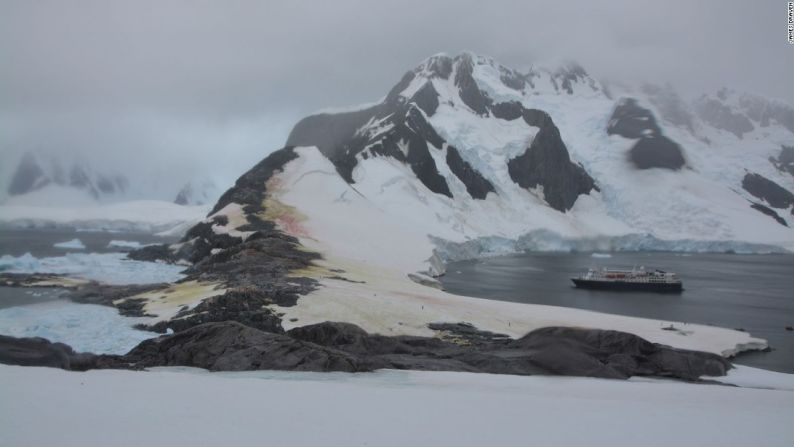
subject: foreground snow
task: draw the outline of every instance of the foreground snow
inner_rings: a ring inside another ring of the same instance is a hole
[[[641,380],[627,382],[580,378],[499,376],[478,374],[387,371],[361,375],[276,372],[212,373],[195,370],[159,370],[150,372],[100,371],[76,373],[44,368],[28,368],[0,365],[0,433],[0,445],[53,445],[86,447],[112,444],[116,446],[140,446],[142,438],[156,445],[242,445],[257,444],[300,446],[402,446],[565,445],[652,446],[693,445],[746,446],[751,445],[788,446],[794,434],[794,392]]]
[[[74,207],[15,205],[0,205],[0,224],[6,226],[28,228],[68,227],[86,230],[121,231],[150,233],[167,232],[175,228],[191,226],[203,219],[209,210],[209,206],[183,206],[163,201],[143,200],[101,205],[93,204]]]
[[[161,263],[137,261],[126,259],[126,253],[69,253],[63,256],[37,258],[27,253],[17,257],[6,255],[0,256],[0,272],[28,274],[33,273],[48,273],[65,275],[70,277],[97,281],[103,283],[120,285],[127,284],[144,284],[170,282],[174,282],[184,277],[181,273],[185,268],[184,266]]]

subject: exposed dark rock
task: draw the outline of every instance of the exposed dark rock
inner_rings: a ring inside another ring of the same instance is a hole
[[[771,207],[778,208],[788,208],[794,204],[794,194],[772,181],[756,173],[747,173],[743,179],[742,183],[742,187],[752,195],[767,202]]]
[[[489,192],[495,192],[494,186],[467,162],[463,160],[456,148],[448,145],[447,150],[446,161],[453,174],[463,182],[469,194],[476,199],[485,199]]]
[[[661,135],[654,137],[646,137],[640,138],[629,152],[629,158],[637,168],[641,169],[660,168],[674,170],[678,170],[686,164],[680,146],[665,136]]]
[[[690,110],[686,104],[673,89],[669,84],[664,86],[646,84],[642,86],[642,90],[659,112],[664,120],[673,125],[686,128],[692,133],[694,130],[694,117]]]
[[[453,59],[446,55],[438,55],[430,58],[425,68],[434,76],[443,79],[448,79],[452,72],[453,66]]]
[[[587,194],[592,190],[597,189],[593,180],[581,166],[572,162],[566,147],[562,140],[558,129],[549,115],[542,111],[533,109],[524,109],[522,115],[526,123],[539,128],[538,132],[527,150],[522,154],[508,162],[508,171],[512,180],[523,188],[543,187],[544,198],[549,205],[560,211],[566,211],[571,208],[580,194]]]
[[[46,185],[50,180],[45,177],[44,172],[33,155],[27,152],[23,157],[12,178],[8,188],[9,195],[21,195],[33,191]]]
[[[0,363],[12,365],[54,367],[69,370],[74,369],[79,370],[92,367],[93,354],[78,354],[70,346],[60,343],[54,343],[42,338],[18,338],[0,335]]]
[[[230,203],[237,203],[243,205],[246,213],[254,213],[262,209],[262,202],[266,189],[265,185],[275,172],[280,172],[287,163],[298,158],[292,147],[288,146],[272,153],[236,180],[234,186],[225,192],[220,198],[209,214],[213,214],[225,207]]]
[[[275,285],[268,288],[259,288],[249,287],[230,290],[221,295],[214,296],[204,300],[193,309],[182,314],[171,320],[159,322],[153,325],[139,324],[138,328],[164,334],[169,328],[176,332],[180,332],[198,325],[214,322],[234,321],[259,330],[274,333],[284,333],[280,318],[266,305],[276,304],[283,306],[295,305],[298,296],[294,291]]]
[[[672,140],[663,135],[652,112],[638,105],[637,101],[632,98],[625,98],[618,103],[608,123],[607,132],[610,136],[614,134],[627,138],[638,140],[629,152],[628,157],[636,167],[640,169],[661,168],[675,170],[682,168],[686,163],[680,146]]]
[[[526,77],[517,71],[500,66],[500,80],[508,87],[518,91],[522,91],[525,87],[527,81]]]
[[[144,316],[143,307],[146,301],[137,299],[128,299],[121,301],[125,298],[143,293],[165,288],[168,284],[124,285],[109,285],[92,282],[87,284],[83,284],[67,290],[66,295],[74,302],[81,303],[103,305],[117,308],[120,314],[127,316]]]
[[[771,217],[775,220],[780,224],[784,226],[788,227],[787,222],[776,212],[770,208],[764,205],[757,203],[751,203],[751,207],[764,214]]]
[[[723,376],[731,366],[729,362],[719,355],[701,352],[676,349],[649,342],[635,335],[617,331],[558,327],[537,329],[511,344],[511,348],[527,350],[532,353],[530,357],[536,365],[553,372],[566,375],[584,375],[598,377],[626,378],[635,375],[667,376],[687,380],[696,380],[702,376]]]
[[[794,108],[776,101],[769,101],[760,97],[744,94],[739,99],[739,105],[750,120],[760,123],[761,127],[766,127],[775,122],[789,130],[790,132],[794,132]]]
[[[76,354],[67,346],[36,340],[0,337],[0,361],[12,364],[36,364],[70,369],[105,368],[143,368],[161,366],[186,366],[203,368],[215,371],[271,370],[368,372],[380,368],[529,375],[537,374],[579,376],[624,379],[634,376],[661,376],[697,382],[702,376],[723,376],[732,365],[717,354],[675,349],[649,342],[632,334],[614,331],[560,327],[538,329],[517,340],[477,329],[466,323],[433,325],[447,341],[441,338],[400,336],[391,337],[369,333],[350,323],[326,322],[293,329],[284,334],[266,332],[235,322],[228,321],[202,324],[174,334],[144,341],[124,356],[96,356]]]
[[[344,113],[312,115],[299,121],[292,130],[287,140],[287,145],[294,146],[316,146],[334,165],[341,176],[349,183],[353,183],[352,172],[357,163],[355,156],[363,147],[357,150],[350,147],[351,141],[357,129],[361,128],[373,117],[382,115],[384,107],[379,105],[358,111]],[[409,73],[412,79],[413,74]]]
[[[638,139],[647,136],[657,136],[661,135],[661,131],[651,111],[640,106],[634,98],[625,98],[618,103],[613,112],[608,123],[607,130],[607,134],[611,135],[615,134],[625,137],[623,138]]]
[[[438,94],[431,82],[427,82],[415,93],[411,100],[413,102],[429,116],[434,115],[439,105]]]
[[[457,71],[455,77],[455,84],[458,88],[461,100],[471,109],[479,115],[484,116],[488,115],[489,108],[493,102],[491,98],[484,92],[479,89],[479,87],[473,77],[473,70],[474,64],[470,55],[466,54],[460,56],[460,61],[457,66]]]
[[[197,367],[215,371],[278,370],[303,371],[336,371],[353,372],[371,370],[355,356],[341,351],[298,340],[287,336],[262,331],[234,322],[221,322],[200,325],[172,335],[144,341],[124,357],[127,361],[139,367],[170,366],[182,366]]]
[[[509,102],[505,102],[495,104],[491,107],[491,111],[494,117],[505,120],[511,121],[522,117],[525,109],[521,103],[513,101]]]
[[[738,112],[734,112],[730,107],[722,103],[720,100],[703,96],[695,102],[695,110],[702,120],[714,127],[720,129],[733,133],[737,138],[742,138],[743,134],[753,131],[755,128],[748,117]]]
[[[470,323],[462,322],[457,323],[432,323],[428,324],[428,328],[439,332],[442,339],[469,344],[474,344],[479,345],[489,343],[507,343],[511,340],[508,335],[480,330]]]
[[[573,84],[580,82],[587,82],[593,90],[597,90],[597,88],[586,72],[583,67],[575,63],[569,63],[560,68],[552,74],[552,79],[556,88],[564,90],[569,94],[573,94]]]
[[[794,176],[794,146],[786,146],[781,146],[781,151],[777,158],[770,158],[770,160],[780,171],[787,172],[793,176]]]
[[[157,245],[150,245],[131,251],[127,255],[128,258],[133,260],[153,262],[157,261],[174,262],[178,261],[179,257],[174,253],[168,245],[162,244]]]

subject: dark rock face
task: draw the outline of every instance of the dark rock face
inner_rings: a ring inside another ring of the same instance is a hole
[[[614,111],[608,123],[607,132],[608,135],[616,134],[625,138],[638,139],[648,136],[657,136],[661,135],[661,130],[656,121],[654,116],[651,111],[638,105],[636,100],[632,98],[627,98],[619,102]]]
[[[485,199],[489,192],[495,192],[494,186],[468,163],[462,158],[456,148],[448,145],[447,150],[446,161],[453,174],[463,182],[469,194],[476,199]]]
[[[70,346],[60,343],[54,343],[42,338],[17,338],[0,335],[0,363],[12,365],[54,367],[69,370],[74,369],[79,370],[90,365],[93,357],[91,354],[78,354]]]
[[[564,212],[571,208],[580,194],[587,194],[592,190],[597,189],[593,180],[581,166],[573,163],[563,142],[558,129],[549,115],[542,111],[533,109],[524,109],[521,114],[526,123],[539,129],[534,139],[527,150],[521,155],[508,162],[508,171],[512,180],[523,188],[533,188],[542,185],[545,200],[551,207]],[[500,113],[510,113],[510,107],[506,105]]]
[[[779,170],[783,172],[787,172],[793,176],[794,176],[794,146],[787,146],[784,145],[781,147],[781,151],[777,158],[770,158],[770,162],[772,162],[777,168]]]
[[[629,152],[629,159],[639,169],[660,168],[674,170],[680,169],[686,164],[681,147],[672,140],[663,135],[652,112],[638,105],[636,100],[632,98],[627,98],[619,101],[608,123],[607,132],[610,135],[616,134],[626,138],[638,140]]]
[[[172,335],[144,341],[126,355],[125,360],[139,367],[170,366],[184,366],[197,367],[215,371],[280,370],[301,371],[335,371],[354,372],[370,370],[355,356],[336,350],[277,334],[265,332],[234,322],[203,324]]]
[[[685,103],[673,89],[670,85],[661,86],[646,84],[642,86],[642,90],[660,113],[662,118],[670,124],[688,129],[690,132],[694,132],[694,117]]]
[[[702,119],[713,127],[731,132],[738,138],[742,138],[743,134],[753,131],[755,128],[748,117],[740,113],[735,113],[732,109],[716,99],[701,96],[695,104],[695,110]]]
[[[794,194],[772,181],[756,173],[747,173],[742,182],[742,187],[751,194],[756,197],[767,202],[771,207],[778,208],[787,208],[794,205]]]
[[[614,331],[559,327],[540,328],[515,341],[503,335],[478,330],[467,323],[440,323],[433,326],[445,339],[407,336],[390,337],[368,333],[356,326],[348,323],[326,322],[293,329],[284,334],[266,332],[235,322],[226,321],[198,325],[174,334],[144,341],[124,356],[96,356],[74,353],[68,346],[50,343],[40,339],[18,339],[0,336],[0,361],[12,364],[32,364],[70,369],[105,368],[143,368],[159,366],[190,366],[216,371],[273,370],[361,372],[384,368],[438,371],[460,371],[505,374],[532,375],[536,374],[578,376],[624,379],[634,376],[661,376],[696,382],[701,376],[723,376],[731,366],[729,362],[715,354],[675,349],[649,342],[632,334]]]
[[[45,177],[44,172],[33,155],[27,152],[23,157],[20,163],[12,178],[11,182],[8,188],[9,195],[21,195],[43,187],[51,181]]]
[[[481,91],[473,77],[473,62],[470,55],[464,54],[458,66],[455,78],[455,85],[458,87],[461,100],[472,110],[479,115],[487,117],[489,108],[493,102],[487,94]]]
[[[739,99],[739,105],[749,119],[760,124],[761,127],[766,127],[775,122],[794,133],[794,109],[786,105],[750,95],[742,95]]]
[[[234,186],[225,192],[220,198],[209,214],[213,214],[225,207],[230,203],[238,203],[244,205],[244,211],[248,214],[252,214],[262,210],[262,202],[266,190],[265,183],[278,171],[280,172],[287,163],[298,158],[292,147],[288,146],[272,153],[236,180]]]
[[[750,207],[772,218],[780,224],[784,226],[789,227],[786,221],[772,209],[764,205],[757,203],[752,203]]]
[[[431,83],[427,83],[418,90],[412,99],[421,110],[428,116],[434,115],[439,105],[439,95]]]
[[[218,295],[207,299],[198,304],[194,310],[180,314],[170,321],[164,321],[151,325],[138,325],[139,329],[161,333],[165,333],[169,328],[177,333],[202,324],[232,321],[269,333],[284,333],[280,318],[266,305],[277,304],[283,306],[296,304],[298,296],[293,290],[262,290],[251,287],[227,291],[222,295]],[[276,286],[271,289],[280,289]]]
[[[660,168],[674,170],[680,169],[685,163],[680,146],[676,143],[663,135],[656,137],[650,137],[640,138],[629,153],[629,157],[636,167],[640,169]]]
[[[572,162],[557,128],[549,117],[541,111],[528,111],[519,103],[506,103],[494,104],[491,98],[481,90],[473,76],[475,61],[472,55],[464,54],[453,58],[442,56],[432,57],[412,72],[408,72],[390,92],[383,103],[361,111],[329,115],[318,115],[304,119],[294,128],[288,140],[289,145],[316,146],[333,163],[340,174],[348,183],[354,184],[352,173],[359,159],[380,156],[390,157],[408,164],[419,179],[430,191],[450,197],[453,196],[445,179],[440,174],[430,151],[443,148],[446,142],[435,131],[425,117],[434,115],[439,105],[439,96],[429,79],[409,99],[400,95],[420,76],[430,79],[437,77],[446,79],[454,73],[454,82],[463,103],[475,113],[484,117],[490,116],[511,121],[523,117],[531,125],[542,128],[537,137],[525,154],[509,162],[511,179],[524,188],[543,186],[546,199],[551,206],[561,211],[570,210],[579,194],[586,194],[596,186],[582,167]],[[446,162],[453,174],[463,182],[470,196],[476,199],[485,199],[490,191],[496,193],[494,185],[462,157],[459,148],[447,146]],[[574,83],[592,81],[580,66],[571,65],[553,75],[566,91],[572,92]],[[511,88],[522,90],[535,74],[524,75],[500,66],[500,78]]]
[[[666,376],[686,380],[696,380],[702,376],[723,376],[731,367],[730,363],[718,355],[693,351],[679,350],[652,343],[634,335],[616,331],[555,327],[538,329],[517,340],[510,339],[503,335],[480,331],[468,324],[436,324],[433,329],[458,335],[458,344],[435,338],[411,337],[390,337],[368,334],[357,326],[345,323],[326,322],[289,330],[288,335],[294,338],[347,352],[368,360],[374,368],[463,371],[521,375],[542,374],[596,377],[623,379],[636,375]]]
[[[573,63],[570,63],[554,72],[551,79],[556,89],[561,89],[565,91],[569,94],[573,94],[573,84],[580,82],[587,82],[594,91],[598,89],[589,77],[584,68],[577,64]]]

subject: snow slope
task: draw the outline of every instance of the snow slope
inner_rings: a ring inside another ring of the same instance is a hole
[[[388,371],[355,375],[328,373],[263,372],[241,373],[209,373],[198,370],[159,369],[151,372],[111,371],[70,372],[45,368],[28,368],[0,365],[0,446],[40,445],[89,446],[107,445],[109,438],[117,447],[140,445],[142,438],[157,445],[246,445],[254,443],[297,446],[335,445],[408,446],[558,445],[623,446],[718,445],[723,447],[757,445],[788,446],[794,435],[794,392],[643,380],[617,381],[584,378],[497,376],[467,373]]]

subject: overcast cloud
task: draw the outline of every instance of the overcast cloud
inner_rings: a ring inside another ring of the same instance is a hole
[[[786,1],[615,1],[611,2],[505,1],[203,1],[0,1],[0,151],[7,162],[29,148],[95,158],[97,163],[136,171],[156,165],[165,170],[186,163],[179,179],[215,167],[225,181],[282,144],[295,120],[317,109],[373,101],[384,95],[404,72],[432,53],[468,50],[489,55],[506,65],[521,69],[533,64],[571,59],[579,62],[595,77],[629,81],[670,82],[686,97],[727,86],[794,103],[794,46],[786,42]]]

